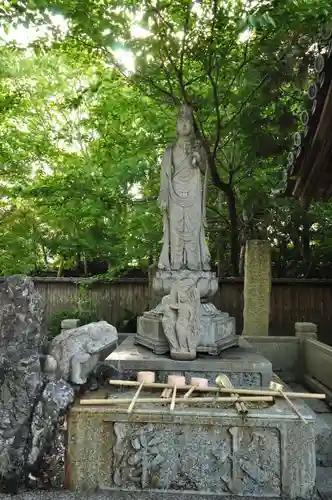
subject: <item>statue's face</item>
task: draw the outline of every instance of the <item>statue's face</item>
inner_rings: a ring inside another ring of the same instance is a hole
[[[177,133],[181,136],[187,136],[191,135],[193,129],[191,121],[185,118],[180,117],[177,122]]]

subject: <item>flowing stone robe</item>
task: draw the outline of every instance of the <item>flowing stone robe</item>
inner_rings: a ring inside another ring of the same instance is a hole
[[[178,144],[168,147],[165,152],[161,168],[160,202],[164,207],[164,229],[163,246],[158,265],[159,269],[176,270],[184,268],[192,270],[209,270],[210,255],[205,238],[204,226],[205,210],[205,197],[203,193],[199,164],[201,157],[198,151],[194,153],[191,143],[183,144]],[[207,168],[205,172],[204,193],[207,185]]]

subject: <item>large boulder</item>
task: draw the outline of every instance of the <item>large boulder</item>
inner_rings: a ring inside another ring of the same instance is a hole
[[[104,358],[116,343],[118,338],[116,329],[105,322],[93,323],[80,328],[68,330],[54,339],[51,348],[51,355],[47,353],[47,337],[44,325],[44,315],[42,299],[35,290],[33,282],[28,278],[20,276],[13,276],[4,280],[0,287],[0,490],[16,492],[22,482],[27,480],[30,471],[37,467],[40,460],[51,446],[58,423],[74,399],[75,393],[80,389],[79,385],[86,382],[87,378],[99,360]]]
[[[0,356],[8,358],[12,362],[17,361],[43,351],[46,346],[47,341],[46,332],[44,326],[44,309],[42,300],[39,294],[35,290],[33,282],[28,278],[20,276],[12,276],[7,278],[0,285]]]
[[[43,318],[43,306],[41,298],[35,290],[32,281],[27,278],[19,276],[14,276],[6,279],[0,285],[0,485],[13,489],[20,481],[24,477],[31,439],[31,433],[30,426],[35,406],[43,390],[44,382],[40,361],[41,354],[45,351],[47,341]]]
[[[104,360],[118,342],[118,336],[116,328],[104,321],[101,321],[64,331],[53,339],[47,361],[46,369],[50,372],[52,363],[56,366],[56,376],[61,377],[75,384],[80,385],[86,383],[89,375],[95,368],[100,360]]]

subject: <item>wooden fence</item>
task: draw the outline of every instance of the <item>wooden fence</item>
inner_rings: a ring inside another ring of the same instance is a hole
[[[97,310],[99,317],[113,324],[118,324],[123,319],[126,310],[137,315],[148,309],[150,300],[150,291],[147,279],[121,279],[113,283],[72,278],[34,278],[35,286],[45,300],[47,317],[61,310],[70,310],[74,308],[78,300],[88,300],[93,308]],[[310,321],[316,323],[319,329],[319,340],[330,344],[330,332],[332,321],[332,280],[298,280],[276,279],[272,283],[270,335],[293,335],[295,321]],[[220,279],[219,290],[214,299],[215,305],[220,309],[229,313],[236,318],[237,332],[242,333],[243,289],[243,279]]]

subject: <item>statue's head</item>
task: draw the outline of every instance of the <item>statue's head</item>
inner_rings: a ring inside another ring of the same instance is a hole
[[[192,301],[194,297],[195,283],[194,279],[188,278],[184,278],[179,281],[178,290],[178,298],[179,302],[183,302]]]
[[[194,132],[194,127],[193,112],[191,107],[187,105],[183,105],[181,109],[178,117],[177,124],[177,132],[179,136],[189,136],[193,134]]]

